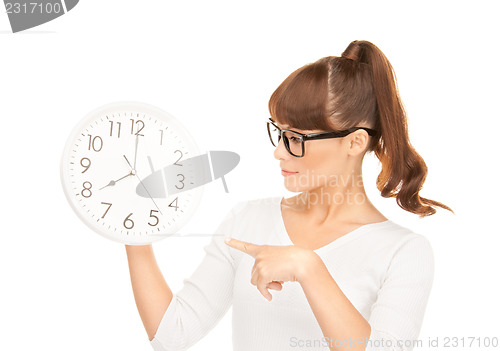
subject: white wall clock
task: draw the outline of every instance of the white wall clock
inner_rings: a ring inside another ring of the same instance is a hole
[[[206,183],[208,175],[192,168],[184,161],[199,155],[199,151],[193,139],[180,122],[166,112],[156,107],[138,102],[116,102],[95,109],[82,119],[72,132],[66,143],[61,160],[61,180],[66,198],[80,219],[93,230],[109,239],[130,245],[144,245],[152,243],[178,231],[195,212],[200,202],[203,187],[192,185]],[[166,193],[160,184],[169,184],[168,188],[179,190]],[[158,172],[158,169],[169,169],[169,180],[165,172]]]

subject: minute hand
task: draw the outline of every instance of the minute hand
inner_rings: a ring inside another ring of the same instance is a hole
[[[136,168],[137,153],[139,137],[139,134],[137,134],[136,137],[135,149],[134,162],[133,170],[137,169]]]

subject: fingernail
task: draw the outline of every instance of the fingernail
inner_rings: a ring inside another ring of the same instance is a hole
[[[230,243],[228,242],[232,239],[229,237],[225,237],[224,242],[226,243]]]

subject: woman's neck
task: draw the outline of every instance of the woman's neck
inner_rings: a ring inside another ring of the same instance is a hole
[[[370,201],[367,196],[362,182],[358,183],[354,182],[345,185],[339,184],[336,186],[323,186],[303,192],[293,198],[287,199],[284,205],[290,207],[304,215],[313,226],[328,226],[332,224],[343,223],[359,223],[363,224],[377,222],[387,220],[375,207]]]

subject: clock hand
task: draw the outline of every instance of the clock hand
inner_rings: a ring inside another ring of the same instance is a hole
[[[136,173],[137,178],[139,179],[140,183],[144,188],[148,194],[148,195],[151,199],[160,213],[162,215],[163,215],[161,211],[152,197],[147,189],[142,182],[138,175]]]
[[[134,165],[133,169],[135,170],[136,166],[137,152],[139,138],[139,134],[136,135],[135,152],[134,161]]]
[[[123,179],[129,176],[133,175],[132,172],[129,172],[128,174],[115,181],[116,180],[111,180],[107,185],[99,189],[100,190],[104,189],[104,188],[109,186],[113,186],[118,182]]]
[[[152,197],[147,189],[144,185],[141,180],[137,174],[137,173],[128,160],[124,154],[123,156],[126,161],[132,169],[131,172],[131,174],[137,176],[138,180],[139,178],[140,183],[144,188],[146,191],[148,195],[151,199],[160,213],[161,214],[163,215],[161,211]]]
[[[130,167],[131,167],[132,171],[134,170],[134,169],[124,154],[123,156]]]

